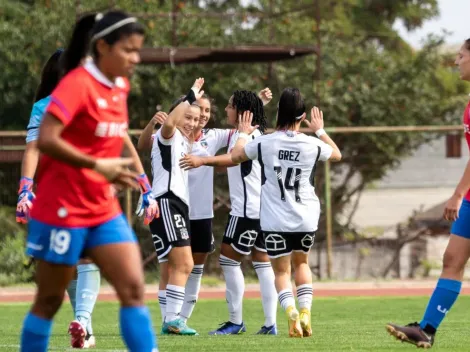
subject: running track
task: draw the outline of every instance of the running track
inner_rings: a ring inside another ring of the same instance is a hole
[[[418,282],[406,281],[398,281],[394,282],[388,282],[380,284],[368,283],[314,283],[314,297],[375,297],[379,296],[390,297],[429,296],[434,289],[435,281]],[[23,302],[32,302],[34,295],[34,288],[6,288],[0,290],[0,303]],[[225,299],[225,294],[224,287],[220,288],[201,288],[199,299]],[[117,297],[110,288],[105,287],[101,289],[98,301],[116,301]],[[260,298],[260,293],[257,285],[247,285],[244,298]],[[155,285],[148,285],[146,289],[145,300],[156,300],[158,289]],[[470,295],[470,285],[464,282],[461,294],[466,295]]]

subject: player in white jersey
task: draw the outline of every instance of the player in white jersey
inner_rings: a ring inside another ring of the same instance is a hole
[[[188,178],[189,192],[189,210],[191,247],[194,265],[185,287],[184,303],[180,315],[186,322],[191,316],[199,294],[204,267],[207,257],[215,249],[212,230],[213,208],[213,188],[214,172],[212,167],[204,166],[189,170]],[[192,133],[191,155],[200,157],[213,156],[221,149],[227,147],[230,138],[235,130],[231,129],[204,129],[210,119],[213,105],[210,97],[204,94],[197,102],[200,109],[200,116],[198,124]],[[167,116],[165,112],[158,112],[144,130],[139,140],[138,147],[142,150],[151,148],[152,134],[156,124],[164,122]],[[160,308],[164,317],[166,308],[166,288],[163,284],[166,280],[162,280],[158,295]],[[191,157],[187,155],[184,160]],[[164,277],[168,274],[161,273]]]
[[[260,231],[259,219],[261,182],[261,169],[258,161],[248,161],[239,165],[232,162],[229,154],[212,157],[200,157],[192,156],[184,158],[181,163],[183,167],[194,168],[202,165],[211,166],[227,166],[231,203],[231,211],[223,239],[219,261],[223,271],[226,283],[226,295],[229,312],[229,320],[216,330],[209,334],[218,335],[238,334],[247,331],[242,318],[242,304],[244,289],[244,278],[240,266],[243,256],[251,254],[254,266],[260,282],[263,307],[265,315],[265,323],[258,333],[277,335],[276,320],[276,293],[274,285],[274,276]],[[255,93],[247,91],[235,91],[226,108],[228,123],[233,126],[237,125],[238,115],[247,110],[254,113],[254,120],[259,126],[250,137],[254,139],[262,134],[266,126],[266,119],[263,107],[264,102]],[[272,96],[270,90],[266,89],[259,94],[267,104]],[[237,133],[230,138],[229,151],[232,149],[237,138]]]
[[[186,283],[193,268],[193,261],[191,253],[190,241],[188,172],[179,167],[179,159],[190,151],[192,132],[197,125],[200,115],[199,106],[193,103],[204,94],[201,90],[204,80],[200,78],[196,80],[188,95],[171,111],[161,127],[157,132],[153,141],[152,152],[152,167],[153,175],[152,194],[156,199],[160,207],[161,217],[150,222],[150,229],[160,264],[160,272],[163,274],[160,279],[160,285],[166,285],[166,308],[162,330],[162,334],[196,335],[196,331],[188,327],[180,315],[184,300]]]
[[[282,93],[278,107],[276,132],[253,139],[251,135],[255,127],[252,127],[252,116],[245,112],[238,125],[239,136],[232,152],[232,161],[237,162],[245,162],[249,160],[258,160],[261,165],[262,183],[260,220],[266,246],[276,277],[276,287],[281,305],[287,314],[289,323],[289,336],[294,337],[304,337],[312,335],[310,316],[313,292],[311,271],[308,264],[309,250],[313,244],[320,214],[320,203],[314,191],[314,177],[317,161],[338,161],[342,158],[339,149],[323,129],[323,113],[315,107],[311,112],[311,123],[306,120],[305,105],[298,88],[286,88]],[[291,259],[294,267],[300,313],[296,308],[291,283]],[[299,133],[300,124],[303,120],[318,137],[318,138]]]

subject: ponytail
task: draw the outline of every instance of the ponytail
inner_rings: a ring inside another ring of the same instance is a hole
[[[79,66],[81,62],[87,55],[92,54],[94,58],[98,58],[99,54],[96,47],[96,41],[103,40],[109,45],[113,45],[122,38],[134,34],[144,35],[145,31],[143,26],[133,17],[129,17],[125,12],[119,11],[109,11],[103,15],[102,13],[85,15],[75,25],[70,42],[64,54],[62,66],[62,74],[65,75],[72,70]]]
[[[92,31],[95,24],[95,14],[84,15],[76,24],[69,43],[63,55],[62,62],[62,75],[65,76],[69,72],[79,66],[82,60],[86,57],[88,53],[90,40],[92,35]]]

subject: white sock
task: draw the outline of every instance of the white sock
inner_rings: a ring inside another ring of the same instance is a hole
[[[242,304],[245,286],[244,277],[240,266],[240,262],[233,260],[222,255],[220,255],[219,260],[226,282],[226,297],[229,313],[229,321],[238,325],[242,324]]]
[[[287,310],[288,307],[293,306],[295,307],[295,301],[293,293],[291,288],[289,288],[281,291],[280,291],[278,295],[280,304],[283,309],[286,310]]]
[[[204,264],[194,265],[194,266],[186,284],[185,289],[185,293],[184,302],[181,311],[181,316],[186,322],[191,316],[198,298],[199,293],[201,285],[201,281],[203,273]]]
[[[184,300],[185,292],[185,288],[183,287],[168,284],[166,288],[166,309],[165,322],[170,322],[174,320],[179,318],[179,316]]]
[[[312,304],[313,292],[312,284],[304,284],[297,287],[297,297],[300,309],[305,308],[309,310],[310,312]]]
[[[162,321],[164,322],[165,321],[166,309],[166,290],[159,290],[158,293],[158,299],[161,312]]]
[[[270,262],[253,262],[253,265],[258,277],[259,281],[263,307],[265,318],[265,322],[264,327],[270,327],[276,323],[277,303],[277,294],[274,281],[275,281],[275,276]]]

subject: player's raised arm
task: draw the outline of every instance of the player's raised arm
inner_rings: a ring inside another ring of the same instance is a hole
[[[335,142],[331,139],[323,128],[324,128],[323,112],[316,107],[313,107],[311,111],[311,119],[310,123],[306,118],[304,121],[307,125],[309,129],[316,134],[319,139],[330,146],[332,148],[332,152],[329,158],[330,161],[337,162],[341,160],[342,156],[340,151]]]
[[[152,144],[152,135],[158,123],[162,126],[168,116],[165,112],[159,110],[152,118],[146,126],[139,137],[137,145],[137,150],[142,151],[151,150]]]
[[[172,138],[177,127],[180,119],[184,118],[184,115],[188,106],[192,105],[195,101],[201,98],[204,93],[201,89],[204,83],[204,78],[197,78],[192,87],[186,97],[184,101],[177,106],[174,110],[170,112],[161,129],[161,134],[163,138],[168,139]]]
[[[239,118],[238,128],[239,134],[237,141],[231,153],[231,158],[233,162],[238,164],[248,160],[250,160],[245,151],[245,146],[250,139],[250,134],[260,126],[252,126],[253,114],[249,111],[245,111]]]

